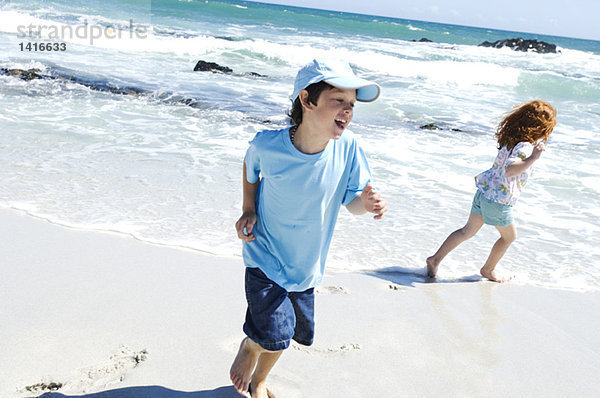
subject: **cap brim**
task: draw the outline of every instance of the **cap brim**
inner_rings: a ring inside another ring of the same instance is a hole
[[[381,89],[378,84],[357,77],[347,76],[339,77],[324,79],[325,82],[337,88],[344,90],[348,90],[357,89],[357,100],[363,102],[370,102],[374,101],[379,97]]]

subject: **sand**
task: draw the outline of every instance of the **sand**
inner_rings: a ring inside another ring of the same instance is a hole
[[[64,228],[10,209],[0,211],[0,397],[33,397],[61,386],[49,396],[129,397],[238,397],[229,381],[228,371],[243,335],[242,326],[245,309],[243,290],[244,267],[241,258],[221,258],[187,250],[148,244],[124,235]],[[278,398],[311,397],[567,397],[600,397],[600,293],[553,290],[509,283],[500,285],[474,277],[430,283],[421,269],[411,272],[348,273],[328,274],[316,295],[316,342],[311,348],[292,344],[271,373],[270,387]]]

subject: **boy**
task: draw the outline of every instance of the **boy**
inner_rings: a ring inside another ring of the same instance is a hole
[[[370,173],[365,156],[351,132],[344,132],[353,117],[353,108],[356,101],[371,102],[379,97],[380,87],[376,84],[356,77],[348,64],[338,60],[314,60],[298,71],[292,96],[293,105],[290,115],[293,127],[275,131],[262,131],[256,134],[246,154],[243,170],[243,214],[235,225],[239,239],[243,239],[243,256],[246,267],[245,285],[248,308],[243,329],[246,333],[230,371],[230,378],[240,395],[263,398],[271,397],[265,384],[269,372],[292,339],[303,345],[312,345],[314,332],[314,287],[321,283],[327,254],[340,205],[345,205],[352,214],[375,213],[374,219],[380,219],[387,210],[387,203],[370,185]]]

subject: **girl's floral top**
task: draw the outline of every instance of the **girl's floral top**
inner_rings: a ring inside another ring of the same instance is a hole
[[[513,149],[509,151],[506,146],[500,149],[492,167],[475,177],[475,182],[476,186],[482,193],[485,198],[498,203],[509,205],[514,205],[521,193],[521,191],[526,184],[528,178],[532,171],[531,167],[519,175],[509,178],[506,177],[506,167],[510,165],[519,159],[523,160],[530,156],[533,151],[533,145],[528,142],[519,142]]]

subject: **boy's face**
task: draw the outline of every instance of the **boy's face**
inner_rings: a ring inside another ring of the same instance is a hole
[[[345,129],[349,124],[353,117],[353,108],[356,101],[356,90],[344,90],[336,88],[324,90],[317,101],[317,105],[311,104],[303,110],[303,118],[309,117],[314,125],[329,139],[339,139]]]

